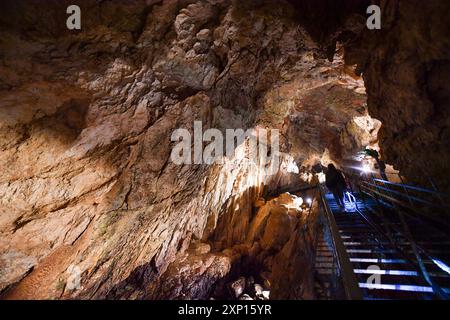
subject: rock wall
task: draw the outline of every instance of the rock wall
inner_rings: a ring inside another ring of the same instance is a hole
[[[263,198],[257,200],[249,210],[249,219],[238,224],[238,228],[228,221],[241,218],[242,211],[236,215],[236,205],[223,215],[213,237],[213,245],[194,241],[187,251],[179,253],[175,260],[161,277],[149,285],[144,296],[160,299],[229,299],[252,300],[281,299],[314,299],[314,254],[318,225],[318,201],[309,205],[303,202],[302,198],[288,193],[284,193],[279,196],[266,202]],[[229,234],[236,230],[243,236],[241,240],[233,242]],[[246,199],[239,204],[246,203]]]
[[[2,288],[15,282],[36,267],[20,284],[9,293],[10,297],[29,297],[52,298],[72,293],[65,290],[66,271],[70,265],[76,265],[82,272],[82,289],[73,293],[84,298],[121,297],[126,286],[143,286],[165,270],[177,251],[184,250],[192,237],[201,238],[208,216],[215,213],[231,195],[249,186],[244,183],[233,189],[236,174],[245,175],[245,168],[218,180],[219,170],[200,165],[180,167],[169,161],[171,147],[170,136],[172,130],[181,127],[191,128],[194,120],[202,120],[207,126],[220,120],[220,115],[214,115],[211,107],[213,99],[220,99],[220,93],[234,92],[224,87],[233,85],[228,69],[218,72],[225,67],[231,68],[227,48],[223,49],[223,61],[211,50],[213,35],[208,27],[217,25],[221,7],[205,2],[192,4],[173,1],[149,5],[142,1],[134,1],[125,6],[117,1],[104,4],[83,2],[82,10],[91,14],[83,19],[83,32],[74,34],[53,34],[59,27],[40,23],[33,31],[24,30],[40,18],[57,23],[65,3],[42,7],[38,2],[6,4],[5,24],[9,27],[3,38],[2,88],[6,91],[2,99],[2,167],[6,168],[1,178],[2,218]],[[26,20],[21,24],[8,19],[24,11]],[[238,119],[233,125],[240,128],[252,120],[237,115]],[[206,45],[206,52],[197,54],[193,46],[199,43]],[[249,99],[247,92],[235,93],[244,103]],[[224,31],[216,36],[219,47],[223,43]],[[222,86],[213,90],[221,72]],[[241,48],[236,45],[230,56],[238,54]],[[28,42],[20,40],[23,32],[29,36]],[[231,9],[225,21],[233,22]],[[46,284],[37,291],[34,286]],[[73,121],[73,111],[79,121]]]
[[[379,137],[382,157],[387,163],[391,163],[409,180],[431,187],[427,177],[431,177],[442,191],[450,191],[448,176],[450,172],[449,119],[449,82],[450,36],[448,32],[448,14],[450,5],[448,1],[393,0],[363,1],[317,1],[291,0],[305,26],[310,33],[320,44],[325,54],[331,59],[335,51],[336,43],[341,43],[345,48],[345,60],[347,65],[355,65],[356,74],[362,74],[367,92],[369,114],[382,122]],[[381,5],[381,30],[367,30],[365,9],[370,3]]]
[[[288,2],[270,1],[247,2],[219,0],[187,1],[58,1],[39,1],[2,1],[0,5],[0,165],[0,290],[5,298],[157,298],[162,292],[150,290],[166,271],[177,265],[192,241],[213,241],[213,247],[222,249],[244,243],[254,200],[281,188],[305,186],[311,179],[305,169],[324,158],[337,160],[351,153],[368,141],[376,140],[376,126],[360,126],[362,131],[348,129],[356,119],[368,117],[362,80],[343,64],[342,51],[336,53],[334,61],[330,63],[320,47],[299,24],[294,10]],[[220,165],[176,165],[169,158],[174,143],[169,140],[174,129],[185,128],[191,131],[195,119],[203,122],[203,128],[273,128],[281,131],[281,159],[279,168],[270,174],[261,163],[252,163],[237,154]],[[82,31],[70,31],[65,28],[66,6],[78,2],[82,11]],[[279,254],[286,256],[303,241],[294,237]],[[74,270],[79,274],[80,287],[71,290]],[[210,263],[226,263],[214,256]],[[204,295],[200,283],[196,293]],[[212,278],[224,277],[214,271]]]
[[[380,144],[384,151],[386,162],[394,164],[405,176],[430,186],[427,176],[432,177],[442,191],[450,191],[448,175],[450,174],[450,142],[449,135],[450,113],[449,85],[450,69],[450,36],[448,32],[448,17],[446,13],[450,11],[450,3],[443,1],[384,1],[383,6],[384,29],[374,42],[372,39],[363,40],[362,47],[369,42],[366,59],[358,63],[363,67],[364,78],[368,93],[369,113],[383,122],[380,134]]]

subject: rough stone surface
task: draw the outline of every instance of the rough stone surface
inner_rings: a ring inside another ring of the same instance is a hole
[[[212,284],[236,280],[235,273],[257,263],[267,275],[256,280],[271,286],[270,298],[311,298],[308,261],[313,229],[302,212],[290,212],[272,203],[259,202],[256,216],[252,203],[276,190],[305,186],[312,181],[306,170],[319,161],[341,160],[368,143],[375,143],[379,123],[369,117],[367,112],[383,121],[381,146],[383,157],[411,175],[433,161],[448,174],[448,73],[448,42],[433,41],[443,36],[441,23],[432,28],[414,10],[419,1],[391,1],[384,3],[387,29],[381,35],[369,36],[355,31],[352,44],[331,52],[331,57],[323,54],[330,30],[321,30],[319,39],[309,36],[290,3],[274,1],[112,1],[80,0],[83,17],[82,31],[69,31],[65,27],[67,0],[42,3],[38,1],[2,1],[0,5],[0,200],[0,290],[5,298],[149,298],[208,298]],[[217,165],[176,165],[170,161],[171,135],[176,128],[192,129],[195,119],[203,122],[203,128],[278,128],[281,134],[281,160],[276,172],[269,173],[262,163],[252,163],[238,152],[247,146],[239,146],[234,156]],[[439,18],[448,11],[445,3],[420,2],[428,16]],[[67,287],[74,270],[79,270],[80,286],[73,291]],[[408,28],[409,17],[420,20],[410,36],[399,38]],[[363,70],[369,98],[367,108],[363,81],[356,74]],[[400,8],[404,8],[397,24],[390,22]],[[211,243],[212,251],[205,245],[195,246],[192,240]],[[343,54],[349,65],[358,64],[357,70],[344,66]],[[292,273],[282,279],[285,270],[306,270]],[[416,160],[417,166],[409,166],[408,159]],[[291,233],[280,234],[285,226]]]
[[[383,5],[385,29],[369,47],[364,62],[357,62],[364,66],[364,78],[367,88],[370,114],[384,122],[380,134],[380,144],[384,152],[386,162],[391,163],[407,177],[428,185],[427,176],[433,177],[440,189],[450,191],[449,179],[450,169],[450,137],[449,133],[450,115],[450,36],[447,22],[450,3],[445,1],[434,1],[424,2],[416,1],[386,1]]]
[[[332,59],[337,43],[345,46],[345,61],[348,66],[352,66],[356,73],[363,76],[368,98],[367,104],[370,115],[382,122],[379,137],[382,157],[384,161],[391,164],[410,180],[429,186],[428,176],[432,177],[440,190],[450,192],[448,175],[450,174],[449,116],[449,85],[450,35],[448,31],[448,13],[450,9],[450,2],[435,0],[430,1],[408,0],[377,1],[381,8],[381,30],[367,30],[366,25],[366,17],[365,10],[371,1],[360,0],[338,1],[313,1],[289,0],[296,8],[304,26],[325,51]]]

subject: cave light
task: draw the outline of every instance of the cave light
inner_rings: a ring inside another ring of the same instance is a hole
[[[359,159],[360,164],[356,166],[348,166],[350,165],[343,166],[346,168],[359,171],[365,174],[367,174],[375,172],[373,169],[373,162],[369,159],[365,158],[367,159]]]
[[[312,201],[312,199],[311,198],[307,198],[306,201],[308,205],[311,205]]]
[[[361,166],[361,171],[362,171],[367,174],[368,173],[372,172],[371,171],[371,169],[369,165],[367,164],[363,164],[362,168]]]
[[[365,174],[368,174],[374,172],[372,169],[371,165],[367,163],[363,162],[361,166],[344,166],[347,168],[351,168],[351,169],[359,171]]]

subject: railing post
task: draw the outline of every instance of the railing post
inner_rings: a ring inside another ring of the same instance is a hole
[[[405,184],[403,179],[400,175],[400,180],[403,186],[403,189],[407,196],[409,202],[411,206],[415,206],[414,205],[408,191],[407,192],[407,187],[406,189]]]
[[[401,192],[391,189],[386,185],[390,182],[379,179],[375,179],[372,175],[373,186],[375,190],[367,186],[367,190],[371,196],[378,200],[376,194],[379,194],[383,198],[387,198],[393,204],[396,209],[396,212],[399,217],[400,222],[403,228],[403,233],[405,237],[409,242],[414,256],[424,279],[432,288],[433,292],[439,297],[444,299],[448,299],[447,294],[443,291],[441,287],[432,280],[426,268],[419,251],[424,251],[415,242],[408,225],[405,219],[404,214],[398,203],[395,199],[395,194],[401,194]],[[394,184],[394,185],[402,187],[405,195],[407,196],[411,209],[415,210],[414,207],[413,198],[417,201],[418,199],[410,195],[404,182],[401,176],[399,176],[402,185]],[[380,186],[377,182],[382,183],[384,187]],[[436,193],[440,196],[440,195],[435,188]],[[388,238],[392,241],[390,237],[388,232]],[[390,194],[394,197],[389,196],[386,194]],[[411,189],[413,187],[407,186]],[[414,188],[419,190],[419,188]]]
[[[445,203],[443,199],[440,194],[440,193],[433,180],[430,176],[427,176],[428,179],[433,189],[436,193],[436,194],[439,199],[441,203],[441,204],[445,205]]]
[[[343,284],[345,290],[346,298],[349,300],[361,300],[363,297],[361,290],[359,287],[358,281],[355,274],[341,237],[335,220],[332,212],[327,203],[325,196],[325,192],[323,191],[323,187],[319,185],[320,196],[322,203],[323,209],[328,225],[330,231],[334,249],[335,253],[336,253]]]

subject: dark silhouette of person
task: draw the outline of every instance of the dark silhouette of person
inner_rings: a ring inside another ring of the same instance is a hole
[[[364,151],[365,154],[374,158],[378,166],[378,170],[379,168],[381,178],[385,180],[385,181],[389,181],[389,180],[386,174],[386,165],[384,161],[383,161],[379,158],[379,154],[376,150],[367,148]]]
[[[333,164],[329,164],[328,169],[326,173],[326,185],[331,192],[332,192],[335,199],[338,205],[341,210],[345,210],[344,193],[347,184],[343,175]]]

